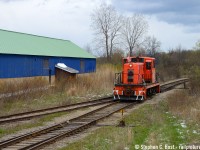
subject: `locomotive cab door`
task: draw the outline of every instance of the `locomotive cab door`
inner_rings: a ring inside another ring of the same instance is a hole
[[[152,83],[152,60],[146,60],[145,63],[145,81],[148,83]]]

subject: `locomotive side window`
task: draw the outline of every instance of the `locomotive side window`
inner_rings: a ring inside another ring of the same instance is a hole
[[[144,58],[139,58],[139,62],[144,62]]]
[[[137,62],[137,58],[133,58],[132,57],[131,62]]]
[[[146,62],[146,68],[147,70],[151,70],[151,62]]]
[[[128,70],[128,82],[133,82],[133,70]]]

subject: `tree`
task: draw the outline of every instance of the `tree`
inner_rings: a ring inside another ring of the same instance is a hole
[[[100,52],[99,54],[97,50],[96,52],[91,45],[91,44],[86,43],[88,44],[84,45],[83,49],[87,51],[89,53],[95,56],[100,56]]]
[[[92,29],[94,30],[95,36],[95,41],[98,46],[98,48],[102,48],[106,53],[107,60],[110,60],[112,56],[113,50],[115,46],[117,43],[117,38],[119,34],[119,31],[121,27],[121,16],[116,12],[115,8],[110,5],[104,3],[100,5],[100,7],[94,10],[91,16],[92,22]]]
[[[116,48],[113,53],[112,57],[112,61],[110,61],[114,64],[120,64],[121,66],[122,59],[124,56],[124,51],[122,49],[118,48]]]
[[[90,44],[86,44],[83,48],[84,49],[89,53],[92,54],[93,52],[93,51]]]
[[[196,50],[200,50],[200,41],[199,39],[196,43],[194,48],[192,49]]]
[[[156,52],[160,49],[161,43],[161,42],[157,40],[154,36],[150,37],[152,36],[148,36],[148,38],[147,36],[143,43],[145,49],[147,53],[147,55],[154,57],[155,57]]]
[[[131,57],[133,53],[133,49],[134,49],[136,45],[140,45],[142,43],[142,39],[147,31],[148,27],[148,23],[145,19],[143,15],[137,14],[132,15],[134,16],[128,17],[123,16],[123,25],[120,31],[121,31],[121,34],[123,42],[126,48],[129,50],[130,55]]]

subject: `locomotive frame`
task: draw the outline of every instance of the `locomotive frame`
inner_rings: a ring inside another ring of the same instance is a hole
[[[155,58],[149,57],[127,57],[129,58],[124,58],[122,62],[123,68],[122,72],[118,73],[115,73],[115,81],[114,86],[115,86],[113,90],[114,99],[123,100],[145,100],[151,95],[158,93],[160,93],[160,86],[156,73],[155,62]]]

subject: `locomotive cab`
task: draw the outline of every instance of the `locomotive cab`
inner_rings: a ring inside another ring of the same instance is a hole
[[[141,84],[143,83],[144,73],[143,68],[143,64],[141,63],[134,63],[130,62],[132,63],[126,63],[123,65],[122,78],[122,82],[125,84]]]
[[[144,100],[150,95],[161,92],[160,91],[160,87],[156,80],[155,65],[155,58],[147,57],[127,57],[129,58],[124,58],[122,62],[123,64],[122,72],[118,73],[115,74],[115,86],[113,90],[114,99],[127,100]]]

